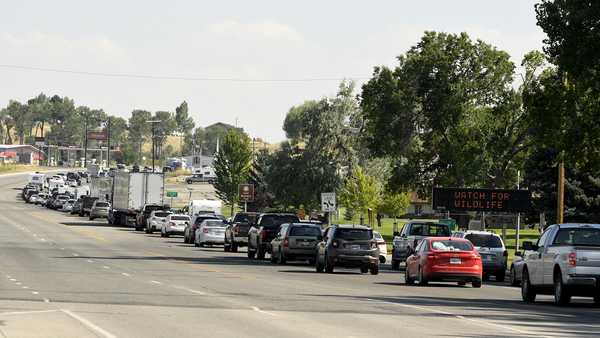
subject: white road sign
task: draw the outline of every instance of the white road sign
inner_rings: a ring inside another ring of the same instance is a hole
[[[333,191],[332,193],[322,193],[321,196],[322,211],[325,212],[332,212],[336,211],[336,195]]]

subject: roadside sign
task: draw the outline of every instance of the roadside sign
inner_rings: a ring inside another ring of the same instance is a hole
[[[89,131],[88,134],[88,139],[93,140],[107,140],[108,136],[106,130],[101,130],[103,131]]]
[[[254,200],[254,185],[252,184],[240,184],[239,187],[239,193],[240,201],[243,202],[253,202]]]
[[[322,211],[325,212],[332,212],[336,211],[337,208],[336,203],[336,194],[333,192],[329,193],[322,193],[321,195],[321,199]]]
[[[178,192],[174,191],[167,191],[166,196],[167,197],[174,198],[178,197]]]
[[[452,188],[433,188],[433,209],[444,209],[450,211],[473,211],[496,212],[528,212],[531,208],[531,192],[527,190],[482,189]]]

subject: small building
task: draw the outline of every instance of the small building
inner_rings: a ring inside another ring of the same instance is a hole
[[[431,202],[425,199],[420,198],[416,192],[409,192],[410,203],[407,212],[408,215],[412,215],[416,216],[433,214],[434,213]]]
[[[38,164],[45,159],[45,153],[39,149],[34,146],[30,145],[12,145],[0,144],[0,157],[5,163],[32,164]]]

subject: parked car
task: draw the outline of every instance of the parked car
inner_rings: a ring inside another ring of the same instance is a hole
[[[82,205],[80,209],[79,216],[83,217],[90,214],[92,208],[95,201],[98,200],[98,197],[86,196],[82,196]]]
[[[235,216],[225,230],[224,249],[225,252],[237,252],[239,247],[247,246],[248,236],[248,231],[257,221],[259,214],[252,212],[238,212]]]
[[[69,212],[71,211],[76,200],[72,199],[68,199],[63,205],[61,211],[65,212]]]
[[[308,260],[310,265],[314,264],[316,245],[322,238],[322,231],[319,225],[307,223],[293,223],[281,225],[280,230],[271,242],[271,263],[285,264],[289,260]]]
[[[146,233],[150,234],[157,230],[161,230],[165,221],[167,216],[169,216],[173,212],[162,210],[153,210],[150,214],[146,222],[145,231]]]
[[[37,196],[35,203],[37,205],[44,205],[46,202],[47,197],[48,199],[48,194],[44,193],[39,193]]]
[[[221,219],[211,212],[206,214],[199,214],[193,217],[193,221],[185,227],[184,232],[184,243],[193,244],[196,236],[196,232],[202,222],[207,219],[214,219],[219,220]]]
[[[382,265],[386,262],[387,250],[387,245],[383,237],[379,232],[375,231],[373,231],[374,238],[377,243],[377,245],[379,249],[379,260]]]
[[[225,228],[227,224],[221,219],[206,219],[201,222],[196,232],[195,231],[194,245],[198,247],[203,247],[207,245],[211,246],[216,244],[219,245],[224,243],[224,236]]]
[[[572,296],[592,297],[596,305],[600,305],[600,224],[559,224],[548,227],[536,243],[528,242],[523,242],[523,249],[528,252],[524,257],[524,263],[521,284],[522,299],[526,302],[534,302],[538,294],[553,294],[555,303],[559,305],[569,304]]]
[[[520,286],[522,275],[523,268],[524,264],[523,253],[518,251],[516,252],[510,267],[509,272],[509,282],[511,286]],[[524,253],[527,254],[527,252]]]
[[[260,215],[256,225],[253,225],[248,232],[248,258],[264,259],[266,253],[271,253],[271,241],[275,236],[278,233],[280,225],[286,223],[299,223],[300,221],[296,215],[283,213],[266,213]]]
[[[459,286],[470,282],[474,288],[481,288],[483,270],[481,256],[470,241],[462,238],[442,237],[430,237],[422,240],[407,259],[406,264],[405,280],[406,284],[411,285],[416,281],[421,285],[425,285],[432,281],[446,281],[457,282]]]
[[[483,267],[483,279],[487,280],[490,275],[494,275],[497,281],[504,281],[507,268],[508,252],[506,249],[501,237],[499,235],[489,232],[468,230],[470,231],[459,231],[454,233],[452,237],[457,238],[463,238],[469,240],[480,254],[482,259]]]
[[[157,204],[145,204],[141,209],[136,215],[136,219],[135,230],[137,231],[141,231],[147,228],[147,221],[153,211],[160,210],[160,211],[168,209],[169,208],[165,208],[165,206]]]
[[[56,196],[52,203],[51,208],[56,210],[61,209],[62,209],[63,204],[69,200],[70,198],[71,197],[65,194],[61,194]]]
[[[166,218],[161,228],[161,237],[168,237],[172,235],[184,235],[185,227],[191,223],[191,219],[190,216],[181,214],[169,214]]]
[[[392,255],[392,269],[398,270],[401,262],[405,262],[407,257],[409,256],[409,252],[413,251],[421,240],[427,237],[447,237],[451,236],[451,233],[449,225],[435,222],[413,221],[405,224],[401,232],[394,232]]]
[[[317,244],[315,261],[316,271],[321,272],[324,270],[329,273],[333,272],[335,267],[338,266],[349,268],[360,268],[361,273],[366,273],[370,271],[374,276],[379,273],[379,250],[376,242],[373,238],[373,234],[371,228],[363,226],[345,225],[333,225],[324,231],[322,240]]]
[[[193,174],[193,175],[186,178],[186,183],[189,184],[197,183],[212,182],[212,178],[203,177],[205,176],[202,174]]]
[[[104,201],[96,200],[93,204],[89,214],[89,220],[93,220],[97,218],[108,218],[108,214],[110,209],[110,203]]]
[[[70,214],[79,214],[81,211],[82,206],[83,202],[83,200],[80,196],[79,200],[78,198],[75,203],[74,203],[72,208]]]
[[[38,198],[38,194],[36,193],[32,194],[31,194],[29,198],[28,203],[35,204],[36,204]]]

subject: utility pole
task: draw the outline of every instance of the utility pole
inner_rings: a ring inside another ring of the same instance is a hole
[[[107,128],[106,126],[107,132],[107,167],[110,168],[110,132],[111,122],[111,118],[109,115],[107,122]]]
[[[88,125],[89,113],[86,113],[85,116],[85,127],[84,146],[84,162],[83,167],[86,168],[87,168],[87,156],[88,138]]]
[[[153,124],[152,125],[152,171],[154,174],[155,170],[155,155],[156,151],[155,138],[155,126],[157,123],[161,123],[161,121],[159,120],[150,120],[145,122]]]
[[[520,228],[521,218],[520,211],[517,215],[517,220],[516,235],[515,252],[519,251],[520,235]],[[517,190],[520,190],[520,171],[521,170],[517,171]]]
[[[558,185],[557,208],[557,223],[561,225],[564,221],[564,191],[565,177],[565,173],[564,160],[561,160],[558,167]]]

